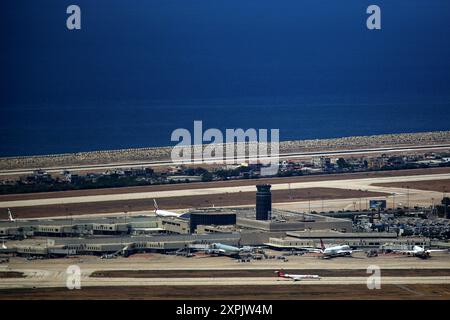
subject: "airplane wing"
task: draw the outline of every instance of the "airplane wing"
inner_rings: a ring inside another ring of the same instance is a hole
[[[447,252],[450,250],[446,249],[430,249],[425,251],[429,252]]]

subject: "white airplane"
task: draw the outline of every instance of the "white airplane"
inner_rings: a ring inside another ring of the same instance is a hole
[[[430,253],[433,252],[448,252],[448,250],[444,249],[429,249],[427,250],[423,247],[415,245],[412,250],[394,250],[394,252],[397,252],[411,256],[417,257],[422,259],[426,259],[430,257]]]
[[[349,245],[343,245],[333,246],[326,248],[322,240],[323,239],[320,239],[321,247],[320,249],[313,249],[308,251],[310,252],[314,252],[322,254],[322,258],[331,258],[336,257],[351,256],[353,252],[358,252],[362,250],[352,250]]]
[[[308,274],[303,275],[289,274],[283,272],[285,271],[282,270],[280,271],[275,271],[275,273],[279,276],[277,277],[291,279],[295,281],[308,280],[319,280],[322,278],[318,275],[306,275]]]
[[[154,211],[157,216],[162,217],[174,217],[185,218],[189,217],[189,213],[185,213],[181,214],[173,212],[163,210],[159,209],[158,205],[155,199],[153,199],[154,201]]]
[[[210,247],[210,248],[206,250],[206,253],[211,254],[233,255],[238,255],[241,253],[246,252],[250,252],[254,249],[252,247],[246,246],[239,248],[234,246],[222,244],[220,243],[213,243]]]
[[[1,220],[4,221],[15,222],[16,220],[13,216],[9,208],[7,209],[8,213],[8,220]]]

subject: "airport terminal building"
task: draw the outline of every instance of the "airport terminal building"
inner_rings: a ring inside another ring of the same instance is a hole
[[[354,247],[367,248],[381,247],[385,244],[400,245],[431,245],[430,239],[400,239],[396,233],[383,232],[353,233],[352,222],[349,218],[332,217],[316,214],[274,209],[271,202],[270,185],[259,185],[256,190],[256,207],[234,208],[211,208],[190,210],[187,218],[177,217],[160,217],[153,214],[133,216],[119,215],[106,217],[60,218],[53,218],[33,220],[0,221],[0,238],[6,239],[6,243],[0,248],[0,252],[22,255],[41,255],[54,257],[81,254],[97,254],[114,253],[126,255],[138,252],[166,252],[180,250],[199,245],[206,245],[214,243],[221,243],[236,246],[266,246],[274,249],[289,250],[301,247],[317,247],[320,239],[327,243],[344,243]]]

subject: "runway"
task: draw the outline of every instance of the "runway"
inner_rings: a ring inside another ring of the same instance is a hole
[[[430,203],[430,198],[439,199],[443,193],[432,191],[416,190],[412,189],[374,186],[371,184],[382,183],[420,181],[429,181],[443,179],[450,179],[450,173],[444,173],[442,174],[434,174],[403,176],[383,177],[356,179],[330,180],[292,183],[282,183],[272,185],[272,190],[281,190],[311,188],[331,188],[361,190],[384,192],[390,193],[392,197],[396,196],[396,201],[405,204],[409,201],[410,205],[417,204]],[[143,192],[101,195],[67,197],[23,200],[7,201],[0,202],[0,208],[37,206],[44,205],[52,205],[114,201],[161,198],[170,197],[193,196],[207,196],[213,194],[238,193],[241,192],[254,192],[255,188],[253,184],[246,186],[222,187],[217,188],[175,190],[152,192]],[[321,201],[310,203],[315,207],[321,206]]]
[[[334,285],[341,284],[366,284],[368,278],[371,274],[366,271],[368,266],[375,265],[380,267],[383,284],[450,284],[450,263],[450,255],[446,253],[435,254],[431,259],[427,260],[403,256],[380,256],[373,258],[367,258],[363,253],[355,254],[355,258],[337,258],[330,260],[324,260],[311,256],[291,256],[288,262],[282,262],[275,260],[268,260],[256,261],[246,264],[238,264],[236,260],[225,257],[218,257],[198,256],[190,258],[157,254],[138,255],[133,258],[121,258],[106,260],[93,256],[84,256],[76,259],[38,260],[28,261],[22,258],[12,258],[8,265],[0,265],[0,272],[21,272],[26,276],[22,278],[0,278],[0,289],[21,288],[65,287],[68,276],[66,272],[68,267],[74,265],[79,266],[81,273],[81,280],[82,286],[203,286],[212,285],[220,286],[235,285],[276,285],[309,284],[313,285],[324,284]],[[303,274],[316,274],[323,276],[321,280],[308,280],[297,282],[272,276],[273,271],[281,268]],[[124,271],[128,270],[132,273],[122,273],[122,275],[90,276],[98,270]],[[137,270],[146,270],[147,274],[153,271],[165,272],[164,276],[147,277],[133,273]],[[404,276],[400,276],[398,269],[404,270]],[[181,272],[187,276],[180,277],[178,272]],[[220,271],[224,272],[218,276],[213,276]],[[212,276],[207,276],[210,270]]]
[[[271,285],[366,285],[369,277],[324,277],[319,280],[309,280],[295,281],[288,279],[269,278],[265,277],[258,278],[254,277],[212,278],[111,278],[97,278],[81,277],[81,287],[101,287],[106,286],[110,287],[137,286],[215,286],[258,285],[258,286]],[[40,288],[63,288],[67,287],[67,277],[64,275],[52,275],[47,277],[35,277],[31,279],[5,279],[0,282],[0,289]],[[450,276],[429,277],[381,277],[381,284],[433,284],[438,285],[450,284]]]
[[[133,257],[104,260],[94,256],[86,256],[53,260],[38,260],[28,261],[22,258],[12,258],[8,265],[0,265],[0,272],[22,272],[25,277],[7,278],[0,278],[0,299],[169,299],[359,299],[448,299],[450,295],[450,255],[446,253],[438,253],[428,260],[424,260],[403,256],[380,256],[370,259],[359,253],[355,258],[340,258],[325,260],[310,256],[291,256],[288,262],[280,262],[275,259],[258,261],[242,264],[227,257],[206,257],[198,256],[191,258],[153,254],[137,255]],[[317,274],[322,276],[320,280],[293,281],[276,277],[273,271],[281,268],[296,274]],[[68,290],[67,285],[68,279],[67,266],[78,265],[81,271],[80,285],[82,290]],[[369,265],[378,265],[381,271],[380,290],[371,290],[366,285],[372,274],[365,271]],[[100,270],[128,270],[132,272],[113,276],[103,273],[106,277],[92,276],[93,272]],[[161,272],[153,278],[132,274],[137,270],[144,270],[148,273]]]

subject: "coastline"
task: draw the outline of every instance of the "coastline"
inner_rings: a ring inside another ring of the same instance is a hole
[[[60,154],[29,156],[5,157],[0,158],[0,170],[7,170],[36,168],[63,167],[68,166],[125,163],[130,163],[144,161],[162,161],[170,159],[172,147],[152,147],[148,148],[138,148],[83,152]],[[432,132],[374,135],[368,136],[355,136],[327,139],[318,139],[287,141],[280,142],[279,149],[280,153],[303,152],[334,150],[354,149],[368,147],[382,147],[420,145],[430,145],[444,143],[450,143],[450,131],[436,131]]]

